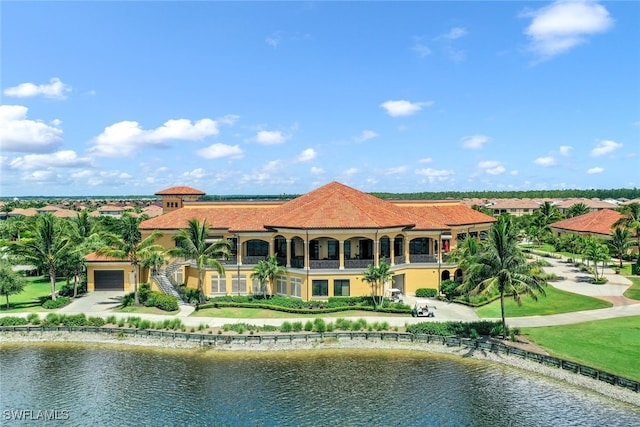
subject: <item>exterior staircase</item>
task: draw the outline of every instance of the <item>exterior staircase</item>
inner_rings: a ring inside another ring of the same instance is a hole
[[[169,279],[170,276],[179,268],[184,264],[179,262],[175,262],[170,265],[164,270],[161,270],[151,276],[151,277],[158,285],[158,286],[163,293],[169,295],[176,297],[178,300],[179,305],[189,305],[183,301],[176,289]]]

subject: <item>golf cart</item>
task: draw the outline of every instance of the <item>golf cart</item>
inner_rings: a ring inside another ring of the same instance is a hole
[[[403,302],[404,298],[401,290],[396,288],[392,288],[387,291],[390,293],[390,301],[396,303]]]
[[[419,303],[417,301],[412,311],[412,316],[415,317],[435,317],[435,312],[433,311],[437,308],[434,306],[430,306],[426,303]]]

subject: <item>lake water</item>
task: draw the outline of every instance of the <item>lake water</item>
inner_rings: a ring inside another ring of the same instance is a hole
[[[540,376],[498,364],[447,355],[408,351],[334,350],[265,353],[154,349],[66,343],[68,344],[2,345],[0,351],[0,425],[43,425],[37,417],[55,417],[44,425],[98,426],[490,426],[640,426],[640,408],[616,402],[605,397]],[[14,421],[19,415],[33,419],[28,422]]]

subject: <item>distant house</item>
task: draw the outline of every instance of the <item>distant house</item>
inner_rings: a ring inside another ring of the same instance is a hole
[[[610,210],[615,209],[617,206],[613,203],[597,200],[581,198],[570,198],[572,199],[567,199],[556,204],[561,213],[565,213],[570,207],[576,204],[582,203],[588,207],[590,211],[598,211],[607,209]]]
[[[186,186],[175,186],[160,191],[154,194],[160,196],[161,195],[163,212],[167,213],[183,207],[185,202],[194,202],[200,199],[200,197],[204,196],[206,193],[200,190]]]
[[[621,218],[623,214],[611,209],[603,209],[590,212],[586,214],[567,219],[550,224],[550,228],[555,236],[559,237],[564,234],[574,234],[586,236],[593,236],[607,239],[611,238],[613,224]]]
[[[540,206],[541,204],[531,199],[501,199],[489,206],[487,206],[487,209],[492,210],[495,216],[507,213],[513,216],[532,215]]]
[[[109,216],[117,218],[119,218],[122,216],[126,209],[124,207],[113,205],[105,205],[100,207],[97,211],[99,216]]]

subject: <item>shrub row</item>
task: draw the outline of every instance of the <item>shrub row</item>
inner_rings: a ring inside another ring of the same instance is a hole
[[[326,322],[322,317],[304,322],[299,321],[291,322],[287,321],[283,322],[279,328],[267,325],[263,326],[250,325],[245,323],[233,324],[226,324],[222,327],[225,332],[231,331],[242,334],[246,331],[250,333],[259,332],[268,332],[279,331],[283,333],[300,332],[332,332],[337,330],[350,331],[388,331],[390,328],[388,322],[376,322],[369,324],[363,319],[354,320],[339,318],[334,322]],[[396,326],[395,330],[399,329]]]
[[[260,302],[229,302],[217,300],[206,304],[199,305],[198,309],[231,307],[264,309],[296,314],[305,314],[332,313],[353,310],[372,311],[388,313],[411,313],[411,308],[407,305],[399,303],[388,303],[380,307],[376,310],[373,306],[345,306],[329,307],[307,308],[288,307],[269,304],[265,304],[262,299]]]
[[[417,288],[415,296],[418,297],[423,298],[427,298],[436,297],[438,293],[437,289],[429,288]]]
[[[450,321],[446,322],[424,322],[405,326],[408,333],[444,336],[457,336],[469,338],[474,338],[480,335],[491,336],[495,336],[502,333],[502,325],[500,321],[479,321],[471,322]]]
[[[177,298],[176,297],[159,292],[151,291],[151,287],[149,283],[144,283],[139,286],[138,293],[139,302],[148,307],[155,307],[168,312],[177,311],[179,307]],[[122,306],[125,307],[133,304],[135,300],[135,293],[128,293],[123,299]]]
[[[181,320],[176,318],[155,322],[144,320],[139,317],[130,317],[126,319],[118,319],[114,316],[109,316],[106,320],[99,317],[87,317],[83,314],[66,315],[62,314],[50,313],[42,320],[37,313],[31,313],[26,318],[20,317],[0,317],[0,326],[20,326],[24,325],[59,326],[87,326],[100,327],[111,324],[121,327],[127,326],[132,328],[145,329],[174,330],[184,330],[186,329]],[[197,329],[201,330],[205,328],[203,324]]]

